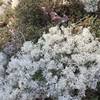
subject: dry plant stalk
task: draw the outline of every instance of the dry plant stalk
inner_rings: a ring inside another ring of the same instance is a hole
[[[62,5],[68,5],[69,3],[69,1],[67,0],[43,0],[42,5],[46,5],[51,8],[53,8],[58,7]]]

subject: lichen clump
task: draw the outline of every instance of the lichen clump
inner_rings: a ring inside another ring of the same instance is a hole
[[[10,62],[8,64],[6,72],[7,74],[4,79],[2,74],[0,74],[0,100],[35,100],[40,97],[44,99],[44,98],[49,97],[55,98],[58,100],[81,100],[82,97],[85,96],[85,91],[87,87],[91,88],[92,89],[96,89],[97,82],[100,80],[100,42],[98,42],[94,36],[90,33],[89,28],[85,28],[81,29],[81,31],[75,34],[72,33],[72,27],[62,27],[62,32],[57,26],[49,29],[49,33],[45,34],[45,32],[35,45],[30,41],[25,42],[22,47],[20,52],[19,52],[14,56],[12,57]],[[1,64],[0,67],[0,72],[4,73],[3,72],[3,64]]]

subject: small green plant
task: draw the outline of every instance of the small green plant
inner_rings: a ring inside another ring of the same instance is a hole
[[[43,75],[43,73],[41,69],[39,69],[39,70],[35,72],[35,73],[32,77],[33,80],[36,81],[40,81],[45,82],[46,80]]]

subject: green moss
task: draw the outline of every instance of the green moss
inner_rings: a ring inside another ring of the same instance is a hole
[[[96,97],[94,97],[90,100],[99,100],[97,95]]]
[[[98,17],[91,26],[91,32],[95,33],[96,37],[100,38],[100,19]]]
[[[43,75],[43,73],[41,69],[39,69],[39,70],[35,72],[35,73],[32,77],[33,80],[35,81],[39,81],[46,82],[46,80]]]

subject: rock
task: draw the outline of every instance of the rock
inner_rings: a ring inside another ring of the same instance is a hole
[[[0,53],[0,65],[4,66],[5,64],[6,66],[7,60],[7,55],[5,53],[1,52]]]

